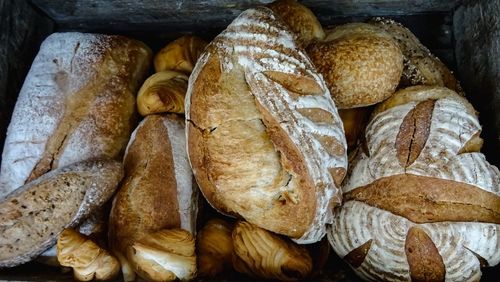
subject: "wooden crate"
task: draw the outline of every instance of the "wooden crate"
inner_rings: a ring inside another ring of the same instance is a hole
[[[126,35],[144,41],[156,52],[168,41],[183,34],[192,33],[209,40],[225,28],[239,13],[248,8],[271,2],[271,0],[246,0],[242,1],[220,0],[207,1],[165,0],[136,1],[132,0],[0,0],[0,144],[3,148],[6,131],[15,102],[25,76],[43,39],[54,31],[79,31]],[[385,16],[398,20],[408,27],[439,57],[456,73],[469,99],[480,113],[480,120],[483,126],[482,136],[485,140],[483,151],[490,163],[500,166],[500,0],[307,0],[301,2],[310,8],[324,26],[355,21],[362,21],[375,16]],[[71,280],[71,273],[64,273],[32,262],[16,268],[0,270],[0,280],[17,281],[60,281]],[[316,279],[319,281],[358,281],[356,277],[345,263],[332,254],[323,274]],[[484,281],[498,281],[500,266],[483,270]],[[224,281],[250,280],[240,275],[231,272]]]

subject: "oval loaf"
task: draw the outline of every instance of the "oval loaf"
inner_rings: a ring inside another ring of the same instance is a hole
[[[205,49],[190,78],[186,102],[188,153],[195,176],[203,194],[212,205],[221,212],[240,216],[262,228],[291,237],[301,243],[315,242],[321,239],[325,233],[325,225],[332,222],[332,207],[340,204],[341,198],[339,187],[346,170],[346,143],[340,118],[324,82],[304,52],[298,48],[288,27],[266,7],[246,10],[237,18]]]

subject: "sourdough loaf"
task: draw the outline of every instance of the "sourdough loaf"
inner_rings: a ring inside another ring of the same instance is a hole
[[[0,268],[14,266],[28,261],[40,254],[55,243],[59,234],[66,228],[75,226],[90,214],[90,212],[101,206],[111,198],[123,175],[123,169],[119,162],[111,160],[97,160],[76,163],[50,172],[16,190],[0,202]]]
[[[124,159],[125,178],[118,192],[113,201],[109,222],[109,242],[114,253],[118,255],[123,268],[126,281],[133,279],[134,273],[130,271],[130,259],[127,255],[127,249],[136,241],[143,240],[151,234],[162,229],[181,228],[188,231],[194,235],[196,225],[197,203],[197,189],[187,157],[185,135],[185,125],[183,119],[174,115],[148,115],[134,131],[128,144]]]
[[[359,275],[368,280],[409,281],[478,281],[481,275],[480,266],[495,266],[500,260],[500,171],[494,166],[490,165],[479,151],[482,143],[479,136],[481,128],[475,111],[465,99],[453,91],[443,87],[415,86],[400,91],[376,108],[366,131],[366,146],[358,151],[343,187],[344,205],[335,212],[335,220],[328,237],[335,251],[347,260]]]
[[[381,102],[391,96],[396,91],[403,69],[403,56],[397,44],[389,34],[382,29],[365,23],[350,23],[333,28],[326,33],[326,38],[322,41],[311,44],[307,50],[314,64],[325,79],[334,100],[338,108],[344,109],[368,106]]]
[[[122,151],[128,140],[133,124],[133,116],[135,104],[135,94],[147,70],[151,56],[149,48],[140,42],[119,36],[77,33],[55,33],[47,38],[42,44],[23,85],[16,104],[8,130],[3,152],[0,176],[0,198],[19,187],[51,170],[76,162],[102,156],[116,158]]]
[[[287,26],[267,8],[258,8],[245,11],[229,25],[227,29],[214,39],[199,59],[190,78],[186,102],[188,153],[196,179],[204,195],[211,204],[221,212],[240,216],[264,229],[289,236],[302,243],[319,241],[325,233],[325,224],[332,221],[331,208],[341,203],[339,187],[346,170],[346,144],[342,126],[337,111],[326,86],[303,51],[297,47]]]

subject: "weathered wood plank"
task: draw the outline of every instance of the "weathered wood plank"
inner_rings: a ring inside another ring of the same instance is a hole
[[[143,30],[149,27],[163,27],[191,29],[205,27],[225,27],[240,13],[247,8],[272,2],[272,0],[247,0],[243,1],[223,0],[204,0],[200,1],[186,0],[156,0],[146,1],[124,0],[111,0],[107,1],[93,0],[30,0],[44,11],[63,28],[80,29],[93,29],[101,27],[114,30],[124,29],[131,30]],[[312,9],[317,15],[320,20],[327,20],[333,17],[342,16],[405,15],[417,14],[441,11],[452,11],[460,0],[413,0],[409,1],[393,0],[336,0],[332,1],[322,0],[307,0],[301,2]]]
[[[457,65],[462,83],[469,99],[480,113],[480,120],[483,126],[483,136],[485,140],[484,151],[489,161],[498,166],[500,165],[500,60],[500,0],[472,0],[457,9],[454,15],[454,32],[456,43],[455,48]]]
[[[53,24],[51,20],[39,14],[24,0],[19,1],[11,0],[0,0],[0,147],[0,152],[3,145],[7,128],[17,96],[28,70],[41,42],[53,29]]]

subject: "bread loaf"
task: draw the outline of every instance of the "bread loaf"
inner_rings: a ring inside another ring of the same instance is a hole
[[[151,234],[161,229],[180,228],[188,231],[194,236],[196,224],[197,202],[197,191],[191,169],[188,162],[186,150],[184,120],[174,115],[148,115],[134,131],[128,144],[124,159],[125,178],[118,192],[113,201],[109,222],[109,240],[113,252],[117,254],[122,264],[126,281],[133,280],[134,274],[131,270],[130,259],[126,256],[128,247],[138,240],[143,240]]]
[[[478,281],[481,275],[480,266],[495,266],[500,260],[500,171],[494,166],[489,164],[479,150],[481,128],[474,109],[463,97],[444,87],[415,86],[402,90],[376,108],[373,117],[366,130],[366,150],[360,149],[343,187],[344,205],[335,213],[335,221],[328,233],[333,249],[351,265],[360,276],[368,280],[407,281]]]
[[[338,188],[346,171],[346,143],[338,113],[324,82],[315,70],[305,53],[297,47],[287,26],[266,7],[246,10],[230,24],[227,29],[214,39],[199,59],[190,78],[186,102],[188,153],[197,182],[207,200],[221,212],[240,216],[262,228],[291,237],[301,243],[319,241],[325,233],[325,224],[332,222],[331,208],[341,203],[341,195]]]
[[[19,188],[0,202],[0,268],[13,266],[27,262],[40,254],[55,243],[60,233],[65,228],[70,228],[75,226],[85,218],[94,210],[102,205],[111,198],[123,175],[123,170],[120,162],[109,160],[80,162],[54,170]]]
[[[403,69],[403,56],[397,44],[389,34],[380,28],[364,23],[349,23],[335,28],[327,32],[325,40],[311,44],[307,51],[313,62],[325,79],[335,103],[339,109],[344,109],[368,106],[381,102],[391,96],[396,91]]]
[[[400,87],[405,87],[415,85],[443,86],[453,90],[462,95],[464,94],[459,82],[445,64],[443,63],[425,47],[413,33],[401,24],[390,19],[382,18],[378,17],[371,20],[371,24],[388,32],[394,39],[400,48],[404,56],[404,67],[400,83]]]
[[[0,199],[19,187],[51,170],[84,160],[100,157],[116,158],[123,150],[132,129],[135,104],[135,94],[150,64],[151,53],[148,47],[137,41],[118,36],[77,33],[55,33],[47,38],[42,44],[23,85],[16,104],[8,130],[2,157],[0,176]]]

